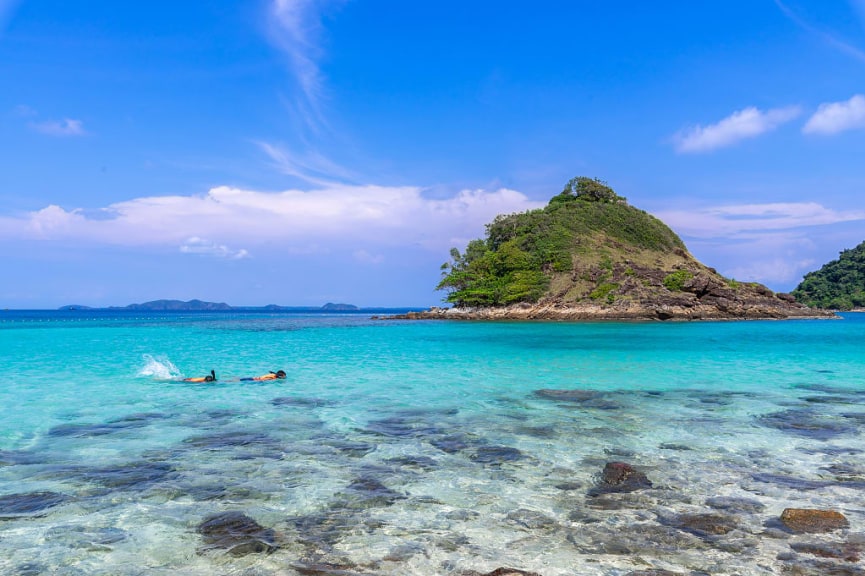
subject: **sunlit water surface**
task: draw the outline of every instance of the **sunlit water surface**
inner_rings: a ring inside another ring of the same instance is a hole
[[[688,574],[818,574],[828,566],[862,567],[860,562],[793,551],[799,541],[854,546],[864,541],[865,314],[847,314],[843,320],[692,323],[490,323],[378,321],[361,314],[52,312],[0,311],[0,573],[25,575],[242,574],[484,574],[502,566],[548,575],[621,575],[653,568]],[[834,508],[848,517],[851,528],[819,537],[790,535],[776,520],[785,507]],[[625,461],[645,473],[653,486],[629,493],[597,494],[601,471],[609,461]],[[238,512],[261,527],[256,533],[221,540],[211,537],[201,523],[220,512]],[[715,533],[700,532],[682,520],[688,514],[722,515],[726,528]],[[266,382],[237,381],[280,368],[288,379]],[[213,385],[179,381],[213,369],[221,380]]]

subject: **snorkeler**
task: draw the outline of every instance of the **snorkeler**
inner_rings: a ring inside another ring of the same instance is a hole
[[[261,376],[253,377],[240,378],[239,381],[265,381],[279,379],[285,379],[286,375],[285,371],[279,370],[275,372],[271,371],[267,374]]]
[[[214,370],[211,370],[209,375],[201,377],[184,378],[182,381],[187,382],[212,382],[216,381],[216,375]]]

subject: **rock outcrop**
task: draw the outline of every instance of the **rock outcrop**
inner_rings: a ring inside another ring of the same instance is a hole
[[[649,300],[621,300],[609,305],[590,302],[568,303],[550,300],[532,304],[525,303],[499,307],[433,307],[426,311],[412,312],[386,317],[390,319],[435,320],[551,320],[573,321],[582,320],[631,320],[638,321],[661,320],[733,320],[838,318],[833,312],[814,309],[778,298],[741,294],[734,299],[724,298],[702,299],[694,295],[687,295]]]

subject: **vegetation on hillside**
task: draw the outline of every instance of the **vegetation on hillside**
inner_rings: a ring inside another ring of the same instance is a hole
[[[855,307],[865,307],[865,241],[854,248],[842,251],[839,258],[824,265],[820,270],[808,273],[792,293],[798,301],[812,307],[842,310],[849,310]]]
[[[635,254],[647,251],[654,255],[678,251],[684,253],[685,246],[675,233],[659,220],[643,211],[630,206],[605,183],[597,179],[578,177],[568,182],[561,193],[553,197],[546,207],[528,212],[497,216],[486,228],[486,238],[472,240],[462,253],[456,248],[451,249],[451,261],[442,265],[442,279],[436,289],[448,291],[447,301],[459,306],[496,306],[522,302],[536,302],[548,292],[552,281],[566,273],[576,274],[582,263],[591,262],[599,272],[591,272],[592,284],[588,298],[611,303],[618,285],[611,280],[614,264],[623,253]],[[670,280],[672,290],[688,279],[682,274]]]

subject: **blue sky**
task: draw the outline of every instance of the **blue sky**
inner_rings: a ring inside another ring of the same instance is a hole
[[[865,238],[865,1],[755,0],[640,2],[414,2],[281,0],[242,2],[66,2],[54,0],[0,1],[0,308],[49,308],[67,304],[120,305],[160,298],[198,298],[240,305],[318,305],[335,300],[365,306],[426,306],[439,304],[443,295],[433,291],[449,249],[481,236],[493,216],[542,206],[574,175],[600,177],[637,206],[660,217],[677,231],[697,258],[732,278],[761,281],[776,290],[792,290],[802,277]]]

